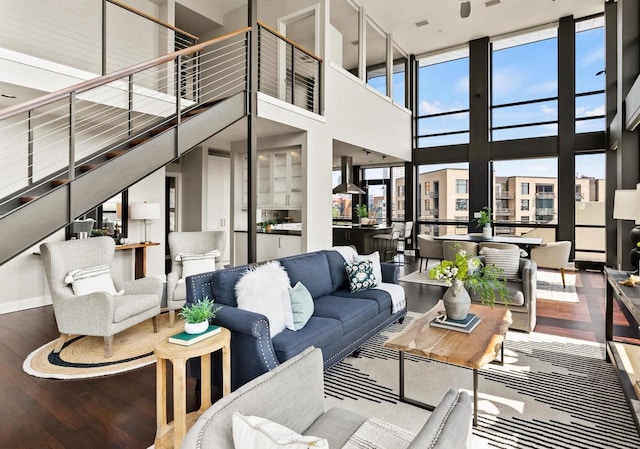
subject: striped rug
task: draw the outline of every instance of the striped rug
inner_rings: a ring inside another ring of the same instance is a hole
[[[505,366],[490,365],[479,371],[479,424],[474,430],[474,448],[496,448],[633,449],[640,448],[640,441],[613,367],[604,360],[603,345],[578,340],[533,333],[509,332],[505,346]],[[389,335],[401,329],[403,325],[395,325],[364,345],[359,358],[349,357],[328,370],[325,375],[326,405],[347,408],[367,416],[377,418],[416,433],[429,416],[429,412],[397,401],[398,383],[398,352],[381,347]],[[472,371],[408,354],[405,358],[405,395],[435,405],[450,387],[473,391]]]

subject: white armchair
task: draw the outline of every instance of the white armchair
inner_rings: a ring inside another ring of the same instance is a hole
[[[75,294],[72,286],[65,280],[71,272],[105,265],[110,267],[115,252],[115,241],[110,237],[96,237],[87,239],[45,243],[40,246],[44,268],[52,299],[55,316],[60,336],[54,352],[61,351],[69,335],[82,335],[103,337],[105,358],[111,357],[114,339],[114,335],[148,319],[153,318],[154,332],[158,332],[158,319],[162,294],[162,281],[157,278],[146,278],[123,282],[116,280],[112,281],[115,291],[125,291],[122,295],[114,295],[100,289],[86,294]],[[84,282],[90,287],[92,282],[90,278]],[[111,282],[110,274],[106,274],[108,281]]]
[[[565,280],[565,269],[569,261],[571,250],[571,241],[560,241],[545,244],[531,249],[531,259],[540,267],[555,269],[559,269],[561,273],[563,285],[563,288],[566,287]]]
[[[195,231],[193,232],[171,232],[168,237],[168,241],[172,264],[171,272],[167,276],[167,305],[170,315],[170,327],[173,327],[175,320],[175,311],[181,309],[184,305],[186,301],[186,282],[180,280],[183,278],[183,266],[181,262],[176,260],[177,255],[186,253],[195,254],[203,254],[216,249],[220,252],[219,256],[215,257],[215,270],[224,268],[223,262],[224,252],[226,241],[226,233],[223,231]]]

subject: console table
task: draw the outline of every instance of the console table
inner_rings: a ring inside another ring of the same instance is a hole
[[[609,268],[605,268],[605,273],[607,280],[605,328],[606,346],[606,359],[612,363],[617,373],[628,404],[637,429],[640,430],[640,346],[614,340],[613,329],[613,312],[614,298],[618,300],[619,304],[628,310],[636,322],[635,325],[640,322],[640,287],[631,287],[623,286],[619,282],[629,277],[627,272]]]
[[[150,242],[146,243],[132,243],[121,245],[116,245],[115,250],[126,250],[133,249],[134,253],[135,279],[144,278],[146,275],[146,251],[147,247],[154,246],[159,246],[161,243]]]

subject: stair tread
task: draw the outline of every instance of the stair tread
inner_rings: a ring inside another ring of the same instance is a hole
[[[145,136],[146,137],[142,137],[134,139],[129,142],[129,146],[131,147],[139,145],[149,140],[149,137]]]
[[[94,169],[102,165],[102,163],[100,162],[98,163],[94,163],[81,165],[80,168],[81,171],[89,171]]]
[[[37,196],[22,196],[24,197],[20,197],[20,202],[23,204],[30,202],[37,198]]]
[[[113,151],[107,152],[105,155],[105,157],[109,159],[114,158],[123,154],[127,152],[127,150],[115,150]]]
[[[63,185],[68,183],[69,181],[69,179],[58,179],[51,181],[51,185],[55,187]]]

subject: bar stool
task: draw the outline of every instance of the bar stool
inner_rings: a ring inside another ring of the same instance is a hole
[[[402,231],[403,225],[402,223],[394,223],[389,233],[379,234],[373,235],[375,248],[380,252],[381,260],[386,262],[392,260],[397,254],[397,245]]]

